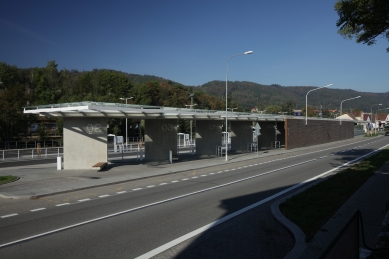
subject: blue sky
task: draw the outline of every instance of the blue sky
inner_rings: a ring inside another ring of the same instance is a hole
[[[263,84],[279,84],[283,86],[322,86],[332,83],[332,88],[349,89],[364,92],[389,92],[389,79],[388,75],[389,55],[386,51],[389,44],[385,39],[378,39],[377,45],[369,46],[342,38],[337,32],[336,22],[338,17],[333,7],[336,0],[280,0],[232,1],[194,0],[190,1],[178,0],[76,1],[2,0],[0,14],[0,61],[23,68],[32,67],[45,67],[48,60],[55,60],[59,69],[91,70],[97,68],[112,69],[130,73],[153,75],[176,81],[185,85],[198,86],[213,80],[226,80],[226,63],[231,56],[251,50],[254,54],[235,57],[229,61],[228,77],[229,81],[248,81]]]

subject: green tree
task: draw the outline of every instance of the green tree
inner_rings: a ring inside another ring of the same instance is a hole
[[[389,0],[341,0],[336,2],[334,7],[338,14],[339,18],[336,25],[339,29],[338,33],[344,37],[349,39],[356,38],[356,42],[371,45],[375,43],[378,36],[382,36],[389,40]],[[386,48],[387,52],[389,52],[389,48]]]
[[[307,109],[308,111],[307,116],[310,117],[316,117],[316,114],[313,107],[308,105]],[[302,110],[302,112],[304,115],[305,117],[306,115],[306,109],[305,106]]]
[[[276,114],[278,115],[281,111],[281,106],[275,105],[270,105],[266,107],[265,112],[268,114]]]

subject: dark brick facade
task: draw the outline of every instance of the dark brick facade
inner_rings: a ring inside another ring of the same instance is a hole
[[[354,136],[354,123],[352,122],[342,121],[342,125],[340,125],[339,121],[319,120],[308,120],[307,126],[304,119],[285,119],[285,149],[290,149],[309,146],[353,138]]]

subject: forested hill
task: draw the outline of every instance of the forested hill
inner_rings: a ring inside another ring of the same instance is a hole
[[[317,86],[291,86],[269,85],[263,85],[251,82],[228,81],[228,94],[234,101],[240,104],[243,108],[247,110],[256,106],[259,110],[263,110],[270,105],[280,105],[285,104],[290,101],[294,103],[294,108],[301,109],[305,107],[305,101],[307,92],[312,89],[319,87]],[[389,107],[389,92],[383,93],[360,92],[349,89],[344,89],[324,88],[317,91],[311,92],[308,96],[308,105],[315,107],[322,105],[323,109],[331,110],[340,108],[340,103],[344,100],[358,96],[362,96],[360,98],[343,103],[343,110],[356,109],[360,109],[369,113],[372,104],[382,103],[382,108]],[[199,87],[203,92],[221,99],[225,99],[225,91],[226,85],[225,81],[211,81]]]

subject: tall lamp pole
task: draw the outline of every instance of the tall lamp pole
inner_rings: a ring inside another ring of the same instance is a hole
[[[198,104],[193,104],[193,98],[194,94],[192,93],[190,94],[191,100],[191,104],[189,105],[185,105],[186,107],[189,106],[191,110],[192,108],[193,110],[193,106],[195,106]],[[192,144],[192,120],[190,120],[190,144]]]
[[[127,151],[128,143],[128,136],[127,131],[128,133],[127,120],[127,116],[126,119],[126,149]],[[132,99],[135,97],[130,97],[126,98],[119,98],[120,100],[124,100],[126,101],[126,105],[127,105],[127,101]]]
[[[331,84],[321,87],[313,89],[307,92],[306,97],[306,111],[305,109],[306,117],[306,126],[307,124],[307,112],[308,114],[307,107],[307,97],[310,92],[324,88],[328,87],[333,85],[334,84]]]
[[[359,98],[362,96],[358,96],[353,98],[352,98],[341,101],[340,109],[340,125],[342,125],[341,121],[342,122],[341,118],[342,114],[342,104],[345,100],[346,101]]]
[[[228,86],[228,65],[230,60],[234,57],[242,55],[252,54],[254,52],[252,51],[246,51],[246,52],[239,54],[234,55],[229,58],[227,62],[226,73],[226,108],[225,129],[226,133],[225,154],[225,160],[228,161],[228,125],[227,127],[228,119],[227,120],[228,113],[228,104],[227,100],[228,90],[227,92]]]

